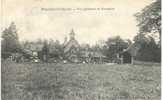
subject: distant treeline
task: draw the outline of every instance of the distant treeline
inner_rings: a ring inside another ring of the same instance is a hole
[[[43,55],[47,55],[46,57],[58,59],[63,59],[64,57],[64,45],[58,40],[55,41],[51,39],[52,40],[43,40],[39,39],[36,41],[35,42],[27,41],[20,42],[19,39],[16,26],[14,22],[12,22],[9,27],[6,28],[2,33],[2,38],[1,42],[2,44],[1,46],[2,50],[1,54],[3,59],[5,59],[9,58],[12,54],[17,53],[18,53],[27,58],[30,58],[32,51],[38,51],[38,52],[40,59],[44,60],[44,57]],[[154,38],[150,36],[146,36],[145,34],[139,34],[134,37],[134,41],[132,44],[132,41],[128,39],[129,40],[125,40],[120,37],[121,36],[110,37],[105,41],[100,41],[95,45],[91,46],[88,44],[81,44],[80,46],[80,50],[83,50],[96,51],[100,52],[108,58],[108,60],[113,60],[117,58],[117,54],[128,48],[128,47],[134,43],[136,43],[141,44],[141,48],[140,48],[136,57],[137,60],[145,61],[160,62],[161,60],[161,49],[159,44],[155,42],[155,40]]]

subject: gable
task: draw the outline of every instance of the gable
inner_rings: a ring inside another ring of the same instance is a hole
[[[132,56],[136,56],[140,48],[140,45],[136,43],[134,43],[128,47],[125,51],[129,52]]]

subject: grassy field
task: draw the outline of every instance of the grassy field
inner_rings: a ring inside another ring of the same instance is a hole
[[[104,64],[99,65],[87,64],[27,64],[29,63],[24,64],[8,63],[2,62],[2,100],[160,100],[161,90],[161,85],[160,87],[161,79],[161,70],[160,66],[156,66],[128,65],[127,64],[121,65],[113,64],[115,65],[108,65]]]

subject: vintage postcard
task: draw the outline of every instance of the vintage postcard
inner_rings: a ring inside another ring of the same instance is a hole
[[[161,100],[161,0],[91,0],[11,0],[1,0],[1,20],[0,24],[1,30],[1,99],[4,100]]]

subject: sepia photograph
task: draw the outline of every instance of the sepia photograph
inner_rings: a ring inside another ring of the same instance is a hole
[[[161,100],[161,0],[91,0],[9,0],[1,0],[1,23],[0,21],[1,33],[1,99],[4,100]]]

